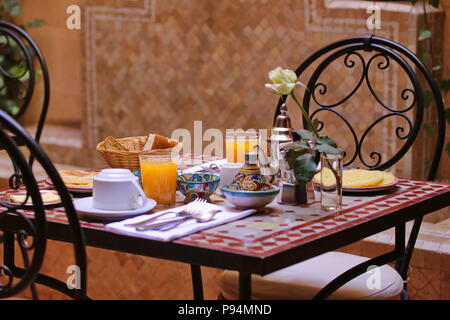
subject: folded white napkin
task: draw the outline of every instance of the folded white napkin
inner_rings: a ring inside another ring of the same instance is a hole
[[[220,165],[221,165],[227,162],[227,159],[221,159],[223,160],[218,160],[205,163],[201,164],[202,165],[192,167],[187,169],[182,170],[183,175],[184,174],[193,173],[203,170],[208,170],[210,166],[210,165],[215,164],[220,167]]]
[[[198,222],[194,219],[187,220],[179,226],[171,230],[165,231],[150,230],[144,231],[138,231],[133,227],[126,226],[126,225],[140,222],[145,220],[151,218],[151,215],[143,215],[122,221],[108,224],[105,226],[106,230],[116,233],[136,237],[162,241],[166,242],[178,238],[206,229],[243,218],[257,211],[253,209],[243,211],[233,208],[224,207],[208,203],[204,205],[205,210],[222,210],[221,212],[217,213],[213,219],[207,222]],[[155,223],[174,218],[179,217],[176,213],[170,213],[154,220],[148,223]],[[169,209],[161,212],[178,212],[183,210],[186,206],[182,206],[173,209]]]

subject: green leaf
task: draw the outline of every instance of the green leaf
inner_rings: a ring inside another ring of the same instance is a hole
[[[313,157],[310,153],[306,153],[297,157],[293,167],[295,177],[298,183],[306,184],[307,182],[311,181],[315,174],[317,169],[317,165]]]
[[[429,3],[435,8],[439,8],[440,0],[429,0]]]
[[[432,124],[425,122],[422,123],[422,128],[425,132],[427,135],[432,136],[435,130],[435,129],[432,125]]]
[[[431,103],[432,102],[434,97],[432,92],[430,90],[426,90],[424,93],[423,98],[424,108],[428,108]]]
[[[445,111],[445,117],[448,124],[450,124],[450,108],[446,108]]]
[[[433,67],[432,66],[432,71],[435,71],[443,69],[442,68],[442,66],[441,65],[437,65]]]
[[[29,28],[34,27],[40,27],[44,24],[44,20],[42,19],[35,19],[30,21],[25,25]]]
[[[420,52],[420,57],[423,62],[426,62],[431,60],[431,56],[430,54],[426,52],[422,52],[421,54]]]
[[[321,136],[317,141],[318,144],[326,144],[335,148],[337,148],[337,144],[331,139],[327,136]]]
[[[308,130],[294,130],[294,133],[298,134],[301,138],[303,140],[310,140],[314,139],[314,133]]]
[[[287,160],[290,167],[290,168],[294,168],[296,159],[300,156],[308,152],[309,152],[309,146],[304,142],[298,141],[293,143],[286,147],[284,148],[287,150],[286,155],[286,160]]]
[[[334,147],[330,145],[326,144],[318,144],[314,149],[319,152],[324,153],[332,154],[337,155],[341,154],[341,151]]]
[[[419,35],[418,40],[421,41],[431,38],[432,34],[433,33],[429,30],[425,29],[420,29],[419,31]]]
[[[445,79],[440,81],[440,88],[446,93],[448,93],[450,90],[450,79]]]
[[[290,145],[285,146],[284,148],[288,150],[305,150],[303,149],[309,150],[310,148],[309,144],[305,141],[300,140],[289,144]]]
[[[450,156],[450,142],[448,142],[445,148],[446,151],[449,156]]]

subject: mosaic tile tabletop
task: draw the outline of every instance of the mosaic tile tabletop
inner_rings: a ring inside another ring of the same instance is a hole
[[[316,202],[308,206],[289,206],[281,205],[274,201],[266,207],[265,212],[260,212],[243,219],[216,227],[198,232],[173,241],[176,243],[259,257],[263,258],[324,236],[376,218],[385,215],[391,214],[402,208],[407,207],[439,195],[447,194],[450,199],[450,185],[438,183],[406,179],[401,178],[398,187],[389,193],[374,195],[344,195],[343,202],[343,211],[336,213],[326,213],[320,210],[319,194],[316,192]],[[47,217],[48,221],[59,223],[67,223],[64,210],[60,208],[47,210]],[[83,221],[81,223],[83,227],[100,230],[104,229],[105,224]],[[214,195],[213,202],[219,205],[228,206],[233,206],[219,195]],[[181,205],[183,198],[180,193],[177,198],[177,205]],[[218,159],[205,157],[201,159],[205,162]],[[32,211],[24,211],[25,215],[32,216]],[[11,191],[5,190],[0,192],[0,196]],[[45,187],[43,181],[40,186]]]

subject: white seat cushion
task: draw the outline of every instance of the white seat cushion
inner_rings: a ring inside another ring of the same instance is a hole
[[[329,252],[264,276],[252,275],[252,299],[273,300],[310,300],[325,286],[340,275],[351,268],[369,259],[365,257],[338,252]],[[376,271],[367,272],[352,280],[331,295],[328,299],[394,299],[398,298],[403,288],[403,280],[396,270],[385,264]],[[219,282],[224,298],[230,300],[238,299],[238,272],[232,271],[225,271],[219,278]],[[376,274],[380,276],[375,278]]]

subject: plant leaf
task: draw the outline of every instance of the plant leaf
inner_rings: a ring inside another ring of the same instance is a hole
[[[450,90],[450,79],[445,79],[440,81],[440,88],[446,93],[448,93]]]
[[[429,30],[425,29],[420,29],[419,31],[419,35],[418,40],[421,41],[431,38],[432,34],[433,33]]]
[[[296,159],[300,156],[310,151],[309,150],[308,146],[309,147],[305,142],[297,141],[284,148],[287,150],[286,155],[286,159],[288,162],[290,168],[294,168]]]
[[[335,148],[337,148],[337,144],[330,138],[327,136],[321,136],[317,141],[318,144],[326,144]]]
[[[446,108],[448,109],[445,109],[445,117],[448,124],[450,124],[450,108]]]
[[[318,144],[314,149],[319,152],[324,153],[332,154],[337,155],[341,154],[341,151],[334,147],[330,145],[326,144]]]
[[[429,3],[435,8],[439,8],[440,0],[429,0]]]
[[[425,132],[427,135],[432,136],[435,130],[435,129],[432,124],[425,122],[422,123],[422,128]]]
[[[294,134],[295,133],[301,137],[301,139],[306,140],[310,140],[314,139],[314,133],[308,130],[294,130]]]
[[[35,27],[40,27],[44,24],[44,20],[42,19],[34,19],[26,23],[26,25],[28,28]]]
[[[432,66],[432,71],[436,71],[442,69],[442,66],[441,65],[437,65],[433,67]]]
[[[424,108],[428,108],[431,103],[432,102],[434,97],[432,92],[430,90],[426,90],[424,93],[423,98]]]
[[[306,184],[307,182],[311,181],[315,174],[317,169],[317,165],[315,161],[313,156],[309,153],[305,153],[305,154],[298,156],[294,164],[293,168],[295,177],[298,183]]]
[[[431,59],[431,55],[427,52],[424,52],[420,54],[420,57],[423,62],[426,62],[430,60]]]

